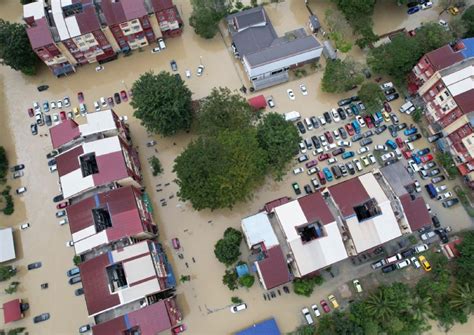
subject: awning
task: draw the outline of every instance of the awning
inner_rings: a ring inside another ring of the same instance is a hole
[[[17,299],[10,301],[3,304],[4,316],[4,322],[5,324],[11,322],[16,321],[22,318],[23,316],[20,309],[20,304],[21,300],[20,299]]]
[[[265,97],[262,95],[260,95],[249,99],[248,101],[251,106],[257,110],[266,108],[267,104]]]

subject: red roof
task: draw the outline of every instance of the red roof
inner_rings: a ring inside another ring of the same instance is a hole
[[[147,15],[147,12],[144,6],[144,1],[128,0],[113,1],[111,0],[102,0],[101,5],[105,17],[108,25],[120,24],[120,23],[143,17]]]
[[[286,260],[282,250],[280,246],[275,246],[267,250],[267,257],[264,259],[258,262],[262,278],[265,283],[266,289],[269,290],[289,282],[291,279]]]
[[[466,57],[460,52],[455,52],[449,44],[437,49],[432,51],[426,54],[426,56],[429,60],[433,67],[435,71],[438,71],[456,63],[461,61]]]
[[[328,188],[334,200],[344,217],[348,217],[355,214],[353,207],[360,205],[371,198],[358,178],[353,178]]]
[[[152,4],[155,11],[157,12],[161,11],[174,7],[173,1],[171,0],[152,0]]]
[[[106,234],[110,241],[114,241],[124,237],[136,235],[145,231],[135,197],[140,198],[140,192],[133,187],[129,186],[116,189],[111,191],[98,194],[73,204],[66,208],[71,232],[73,234],[86,228],[95,225],[92,213],[92,210],[98,208],[106,208],[111,218],[112,227],[106,229]]]
[[[58,170],[58,175],[61,177],[76,170],[80,168],[80,163],[78,157],[82,155],[84,151],[82,146],[78,146],[56,157],[57,168]]]
[[[292,199],[288,197],[281,197],[283,198],[276,199],[269,202],[265,204],[264,209],[267,213],[271,213],[272,212],[274,208],[289,202]]]
[[[54,126],[49,129],[50,133],[50,136],[53,148],[56,149],[67,143],[71,142],[71,141],[80,137],[80,130],[78,124],[74,120],[68,119]]]
[[[29,37],[30,43],[33,49],[41,48],[50,44],[54,44],[48,24],[47,19],[44,17],[35,21],[36,26],[33,26],[26,29],[28,37]]]
[[[474,111],[474,88],[457,95],[453,97],[456,103],[463,113],[463,114],[467,114]]]
[[[4,322],[5,324],[11,322],[16,321],[22,318],[23,317],[20,308],[20,299],[15,299],[10,301],[3,304],[4,316]]]
[[[416,231],[425,226],[431,225],[431,218],[429,213],[426,207],[426,204],[422,196],[416,197],[414,201],[408,193],[401,196],[400,199],[406,216],[409,224],[412,231]]]
[[[72,3],[81,3],[86,6],[83,6],[83,11],[75,15],[78,25],[82,34],[86,34],[100,29],[100,23],[95,10],[95,6],[88,5],[92,2],[89,0],[73,0]]]
[[[118,151],[96,157],[97,164],[99,169],[98,173],[92,175],[95,185],[101,185],[106,184],[115,180],[119,180],[125,178],[129,176],[123,155],[122,151]],[[122,147],[123,150],[127,150],[126,149]]]
[[[319,220],[324,224],[329,224],[335,221],[335,219],[330,210],[328,206],[319,192],[316,192],[297,199],[302,210],[306,217],[308,224]]]
[[[265,97],[262,95],[261,95],[248,99],[249,104],[254,108],[258,110],[258,109],[262,109],[266,108],[267,105]]]
[[[165,301],[161,300],[161,301],[132,312],[97,325],[93,326],[92,330],[94,335],[123,335],[125,331],[138,326],[141,335],[155,335],[171,328],[172,324],[170,320],[169,312],[167,304]]]

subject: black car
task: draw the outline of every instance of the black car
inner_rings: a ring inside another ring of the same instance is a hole
[[[45,321],[49,319],[50,318],[50,314],[48,313],[43,313],[39,315],[34,317],[33,320],[34,323],[37,323]]]
[[[339,107],[338,109],[337,107],[337,111],[341,119],[344,120],[346,119],[346,112],[345,114],[344,109]]]
[[[386,125],[382,125],[380,126],[376,128],[375,127],[375,132],[376,134],[380,134],[384,132],[387,128],[387,126]]]
[[[347,99],[343,99],[338,102],[338,106],[344,106],[349,104],[353,101],[352,100],[351,98],[345,98]]]
[[[23,164],[19,164],[14,166],[9,170],[12,172],[23,170],[25,167],[25,165]]]
[[[338,148],[334,150],[333,149],[332,154],[334,157],[341,154],[345,152],[345,149],[343,148]]]
[[[406,141],[409,142],[407,143],[413,142],[421,138],[423,136],[420,134],[416,134],[408,136]]]
[[[447,178],[443,175],[439,176],[438,176],[431,179],[431,181],[434,185],[435,184],[439,183],[445,180]]]
[[[297,127],[299,130],[301,134],[305,134],[306,132],[306,130],[302,122],[300,121],[296,123]]]
[[[391,87],[393,88],[390,88],[384,91],[385,96],[386,95],[390,95],[395,93],[396,92],[395,88]]]
[[[65,199],[64,198],[62,194],[60,194],[58,195],[53,198],[53,202],[56,203],[61,201]]]
[[[316,136],[312,136],[311,139],[316,149],[318,149],[322,146],[321,145],[319,138]]]
[[[385,273],[389,273],[397,269],[396,265],[395,264],[391,264],[389,265],[388,265],[382,268],[382,272]]]
[[[80,276],[76,276],[71,278],[68,280],[68,282],[70,285],[76,284],[82,282],[82,280]]]
[[[117,92],[115,93],[114,94],[114,99],[116,104],[120,104],[121,102],[120,94]]]
[[[307,183],[304,187],[305,192],[306,194],[310,194],[313,193],[313,192],[310,185],[308,184]]]
[[[30,125],[30,127],[32,135],[37,135],[38,133],[38,127],[36,123],[34,123]]]
[[[47,160],[48,159],[49,159],[53,158],[59,154],[59,151],[58,150],[54,150],[50,152],[46,155]]]
[[[389,102],[393,101],[399,98],[399,94],[397,93],[396,93],[386,96],[386,100]]]
[[[54,158],[49,161],[48,162],[48,166],[51,166],[56,165],[56,159]]]
[[[350,162],[348,163],[346,163],[347,171],[348,169],[349,174],[353,175],[355,174],[355,170],[354,165]]]
[[[443,207],[448,208],[449,208],[459,203],[459,199],[457,198],[453,198],[442,202]]]
[[[389,125],[388,128],[392,137],[395,138],[399,135],[398,134],[397,129],[395,125]]]
[[[52,120],[50,115],[45,115],[44,120],[45,118],[45,123],[48,127],[52,125]]]
[[[360,100],[359,96],[353,96],[350,98],[352,102],[359,101]]]
[[[433,225],[435,228],[439,228],[441,225],[440,221],[439,220],[436,215],[435,215],[431,217]]]
[[[393,124],[396,125],[400,122],[399,121],[398,117],[394,114],[390,114],[390,118],[391,118]]]
[[[373,140],[370,138],[364,138],[360,143],[361,146],[365,146],[373,143]]]
[[[410,257],[415,254],[415,250],[412,248],[408,248],[410,249],[405,250],[399,253],[401,254],[403,258],[407,258]]]
[[[37,269],[41,267],[42,265],[42,263],[40,262],[36,262],[34,263],[28,264],[27,269],[30,270]]]
[[[170,63],[170,64],[172,71],[177,71],[178,69],[178,68],[177,64],[175,60],[172,60]]]
[[[365,139],[366,138],[370,137],[374,135],[374,132],[371,130],[366,131],[363,135]]]
[[[316,129],[320,127],[320,124],[318,118],[314,116],[313,115],[310,119],[311,123],[312,123],[314,128]]]
[[[324,112],[323,115],[327,123],[332,123],[332,119],[329,113],[330,112]]]
[[[435,231],[435,232],[439,237],[442,243],[448,243],[449,241],[448,235],[445,229],[441,228],[433,230]]]
[[[348,135],[346,131],[343,127],[339,127],[338,130],[341,136],[341,138],[345,140],[346,138],[347,140]]]
[[[75,296],[79,296],[84,294],[84,290],[81,286],[81,288],[75,290]]]
[[[40,92],[47,90],[49,87],[48,85],[41,85],[37,87],[37,90]]]

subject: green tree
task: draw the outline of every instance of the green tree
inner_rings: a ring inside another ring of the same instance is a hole
[[[191,2],[193,10],[189,20],[191,26],[193,27],[196,34],[206,39],[210,39],[214,37],[218,31],[218,27],[219,21],[228,13],[228,2],[225,0],[192,0]]]
[[[182,80],[167,72],[162,71],[158,75],[150,71],[140,76],[138,80],[134,82],[132,90],[134,94],[130,105],[135,109],[134,116],[138,118],[148,131],[158,133],[167,136],[173,135],[181,130],[187,130],[191,127],[192,119],[191,92],[186,86]]]
[[[241,244],[243,237],[243,233],[238,230],[231,227],[230,227],[225,230],[223,235],[225,239],[238,246]]]
[[[472,5],[466,9],[462,15],[461,18],[465,25],[466,29],[465,37],[474,37],[474,5]]]
[[[4,183],[6,181],[6,177],[8,173],[8,165],[9,165],[7,156],[5,148],[2,146],[0,146],[0,183]]]
[[[358,92],[359,97],[366,107],[366,112],[372,114],[378,111],[382,108],[383,101],[386,99],[383,92],[377,84],[371,82],[367,82],[363,84]]]
[[[23,334],[26,329],[25,327],[17,327],[19,328],[10,329],[7,334],[8,335],[18,335]],[[1,330],[0,333],[1,335]]]
[[[428,318],[432,318],[431,305],[430,306],[431,300],[431,298],[427,297],[426,298],[422,298],[418,296],[415,296],[411,299],[410,303],[410,307],[413,314],[413,318],[418,321],[423,321],[427,319]]]
[[[7,265],[9,266],[0,266],[0,281],[5,281],[11,278],[15,275],[16,275],[16,268],[13,267],[13,266]]]
[[[450,177],[454,177],[458,175],[458,170],[450,153],[448,152],[443,152],[439,151],[437,152],[436,152],[435,156],[437,160],[444,168],[447,172]]]
[[[308,297],[313,293],[314,287],[315,286],[314,282],[310,279],[295,279],[293,282],[293,289],[296,294],[301,295]]]
[[[16,292],[18,287],[20,283],[15,281],[11,283],[10,283],[9,287],[4,290],[6,294],[12,294]]]
[[[181,275],[180,278],[180,282],[182,283],[186,283],[184,282],[190,281],[191,277],[188,275]]]
[[[154,155],[148,159],[149,162],[151,166],[153,176],[156,176],[162,173],[163,171],[163,169],[160,160]]]
[[[238,289],[238,277],[235,271],[233,270],[226,270],[222,280],[223,284],[227,286],[231,291]]]
[[[463,38],[466,34],[468,29],[468,25],[460,16],[454,18],[449,22],[451,33],[452,31],[453,36],[457,39]]]
[[[26,32],[25,25],[17,23],[11,23],[0,18],[0,64],[9,66],[13,69],[27,75],[35,75],[37,70],[37,65],[39,64],[39,60],[32,49]]]
[[[363,81],[363,77],[360,72],[356,70],[356,64],[351,60],[345,60],[336,59],[327,62],[322,80],[322,85],[321,87],[323,91],[331,93],[340,93],[345,92],[351,90],[355,86],[361,84]]]
[[[414,37],[417,43],[419,50],[420,56],[431,51],[439,48],[453,41],[453,37],[452,32],[446,30],[439,24],[434,22],[430,22],[425,24],[419,29]]]
[[[474,269],[474,231],[469,231],[464,235],[461,243],[455,247],[460,252],[461,256],[456,259],[456,267],[455,272],[456,278],[460,284],[468,283],[473,286],[474,282],[474,277],[472,274],[472,269]]]
[[[234,297],[231,297],[231,302],[234,304],[239,304],[243,303],[243,300],[240,298],[236,296],[232,296]]]
[[[396,308],[396,303],[389,298],[387,291],[380,287],[376,292],[372,293],[365,301],[365,306],[367,314],[377,319],[386,320],[390,319],[393,315]]]
[[[242,233],[234,228],[228,227],[224,233],[223,238],[218,241],[215,246],[214,251],[216,257],[219,261],[227,266],[234,264],[238,259],[241,254],[240,251],[240,244],[242,240]]]
[[[178,195],[183,201],[190,200],[194,208],[198,210],[205,209],[231,208],[238,202],[250,199],[255,188],[263,182],[267,167],[267,157],[265,151],[259,147],[255,128],[244,130],[224,131],[211,138],[200,138],[190,144],[175,160],[174,171],[177,175],[177,183],[180,188]]]
[[[264,116],[262,121],[257,128],[257,139],[260,147],[266,152],[267,164],[272,171],[276,180],[280,181],[286,172],[286,166],[292,159],[294,155],[294,148],[298,147],[298,144],[301,140],[297,130],[291,122],[286,121],[282,115],[275,113],[269,113]]]
[[[455,309],[459,309],[464,311],[468,315],[474,313],[474,290],[472,290],[469,283],[464,283],[463,285],[459,285],[459,284],[455,287],[451,293],[451,298],[449,302],[450,306]]]
[[[352,318],[346,313],[335,310],[332,314],[328,315],[323,315],[319,320],[317,331],[316,333],[320,335],[345,334],[358,335],[365,335],[363,328]]]
[[[254,276],[250,274],[247,274],[239,278],[239,283],[241,286],[249,288],[252,287],[255,281],[255,277]]]
[[[307,325],[302,325],[300,326],[295,330],[287,334],[290,335],[316,335],[316,327],[313,325],[309,325],[305,324]]]
[[[214,88],[209,96],[203,99],[200,103],[200,107],[197,114],[197,120],[198,130],[201,135],[211,136],[215,136],[223,130],[242,130],[250,128],[256,117],[256,113],[252,109],[248,102],[240,95],[231,91],[227,88]]]
[[[422,112],[421,108],[417,107],[419,108],[416,108],[414,112],[411,115],[414,122],[419,123],[421,121],[422,117]]]

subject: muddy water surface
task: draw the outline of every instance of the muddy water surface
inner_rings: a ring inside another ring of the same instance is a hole
[[[68,227],[58,227],[52,197],[58,193],[57,175],[49,173],[44,155],[52,149],[48,137],[43,136],[32,137],[29,130],[30,120],[25,110],[35,101],[56,100],[68,95],[76,105],[76,92],[83,91],[89,108],[101,96],[110,96],[115,92],[129,88],[142,72],[170,70],[169,62],[173,59],[177,62],[182,78],[186,69],[191,69],[194,75],[186,81],[196,99],[203,97],[215,86],[225,86],[237,90],[245,81],[240,65],[234,62],[221,36],[208,40],[202,40],[194,34],[191,27],[186,26],[183,37],[167,41],[167,50],[158,54],[151,54],[148,49],[105,65],[105,71],[96,74],[93,66],[81,68],[76,75],[61,79],[54,79],[45,67],[37,77],[27,78],[4,67],[0,67],[1,113],[0,142],[7,147],[11,162],[26,164],[25,176],[19,180],[9,182],[13,187],[26,186],[29,190],[22,198],[16,198],[16,211],[12,217],[0,216],[1,226],[17,227],[26,220],[33,226],[28,230],[15,233],[17,243],[20,289],[15,296],[29,300],[31,307],[25,320],[18,322],[18,326],[26,325],[32,334],[74,334],[79,326],[88,322],[84,298],[74,296],[73,290],[81,286],[68,286],[65,273],[72,265],[73,250],[64,245],[70,238]],[[221,282],[225,267],[214,258],[213,247],[228,226],[239,227],[241,218],[257,212],[264,203],[281,196],[292,195],[290,183],[297,180],[301,186],[309,182],[308,175],[293,176],[289,174],[282,183],[276,183],[270,180],[256,192],[253,200],[230,210],[196,212],[186,203],[181,203],[175,195],[177,191],[172,170],[173,161],[190,141],[190,135],[182,134],[166,140],[156,137],[158,156],[164,167],[164,174],[154,178],[147,167],[147,158],[154,154],[154,149],[145,147],[145,143],[151,138],[132,115],[132,110],[128,104],[123,103],[113,109],[120,115],[128,115],[134,142],[138,147],[144,170],[145,186],[155,205],[155,219],[159,227],[161,239],[168,250],[177,276],[190,275],[192,281],[178,285],[178,299],[190,334],[227,334],[264,319],[274,316],[283,332],[290,331],[303,322],[300,310],[324,298],[342,283],[357,276],[361,277],[371,271],[368,265],[362,266],[345,276],[339,276],[323,285],[310,299],[284,294],[270,301],[263,300],[263,291],[258,284],[248,290],[229,291]],[[342,96],[325,94],[318,89],[322,71],[260,93],[273,95],[277,106],[274,110],[280,113],[296,110],[304,116],[319,115],[333,107]],[[279,34],[306,25],[308,13],[301,0],[268,5],[267,10]],[[0,2],[0,17],[15,21],[21,17],[21,9],[15,0]],[[440,213],[440,219],[454,215],[468,227],[471,222],[459,207],[449,212],[439,209],[439,204],[433,204]],[[248,305],[248,310],[237,314],[230,313],[229,309],[231,296],[240,296]],[[184,260],[179,259],[170,246],[170,239],[178,236],[183,247]],[[52,319],[41,324],[33,325],[31,316],[50,311]],[[186,23],[191,11],[188,0],[176,1]],[[320,14],[331,4],[327,1],[311,1],[311,8]],[[43,261],[43,268],[26,272],[25,265],[35,261]],[[195,77],[195,70],[202,60],[206,68],[202,78]],[[310,94],[305,98],[299,93],[298,85],[305,83]],[[39,94],[35,87],[40,84],[49,84],[50,90]],[[296,100],[291,102],[285,94],[288,88],[295,90]],[[44,282],[50,282],[49,290],[41,290],[39,285]],[[10,296],[0,295],[0,302],[6,301]],[[167,200],[167,207],[160,206],[162,198]],[[47,134],[46,129],[41,126],[40,135]],[[243,258],[247,253],[242,245]]]

